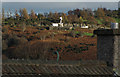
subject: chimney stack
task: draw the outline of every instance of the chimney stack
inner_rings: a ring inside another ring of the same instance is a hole
[[[113,71],[118,75],[120,75],[120,29],[104,29],[100,30],[94,30],[94,34],[97,34],[97,58],[98,60],[102,60],[106,62],[108,66],[113,67]]]
[[[106,62],[108,65],[108,66],[112,67],[114,72],[119,76],[120,76],[120,23],[116,26],[115,22],[111,28],[113,29],[102,29],[94,30],[94,34],[98,35],[97,36],[97,58],[98,60],[102,60]],[[118,4],[119,9],[118,7],[119,13],[118,11],[118,16],[120,19],[120,1]]]

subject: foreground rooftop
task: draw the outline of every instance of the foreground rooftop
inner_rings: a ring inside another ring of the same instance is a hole
[[[3,68],[2,66],[3,70],[2,69],[3,73],[3,77],[20,77],[18,76],[25,77],[43,77],[47,76],[48,77],[48,76],[55,77],[66,77],[70,76],[73,77],[90,76],[113,76],[113,73],[112,68],[107,66],[105,62],[101,61],[93,60],[95,61],[90,60],[92,61],[58,61],[60,62],[53,61],[49,61],[33,60],[5,60],[7,61],[3,61]]]

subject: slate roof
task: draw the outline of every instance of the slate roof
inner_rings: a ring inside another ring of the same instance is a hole
[[[113,73],[112,68],[106,66],[106,63],[101,61],[62,61],[58,62],[54,61],[41,61],[37,60],[37,61],[32,60],[34,61],[26,60],[9,60],[7,61],[3,61],[3,65],[2,69],[3,67],[2,73],[3,71],[3,77],[20,77],[18,76],[24,77],[28,76],[29,77],[43,77],[47,76],[48,77],[48,76],[55,77],[73,77],[90,76],[106,76],[104,77],[108,76],[108,77],[113,75]]]

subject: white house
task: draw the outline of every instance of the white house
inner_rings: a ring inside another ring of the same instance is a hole
[[[52,26],[57,27],[58,27],[58,23],[52,23]]]
[[[90,27],[84,24],[83,26],[81,23],[80,27],[83,28],[88,28]]]
[[[81,26],[81,28],[90,28],[87,26]]]
[[[62,18],[61,16],[60,18],[60,23],[52,23],[52,26],[57,27],[59,27],[57,26],[63,27]]]

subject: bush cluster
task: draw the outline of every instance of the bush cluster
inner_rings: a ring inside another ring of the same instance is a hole
[[[74,38],[77,37],[77,38],[84,35],[82,34],[84,33],[76,31],[72,31],[67,35],[74,37]]]

